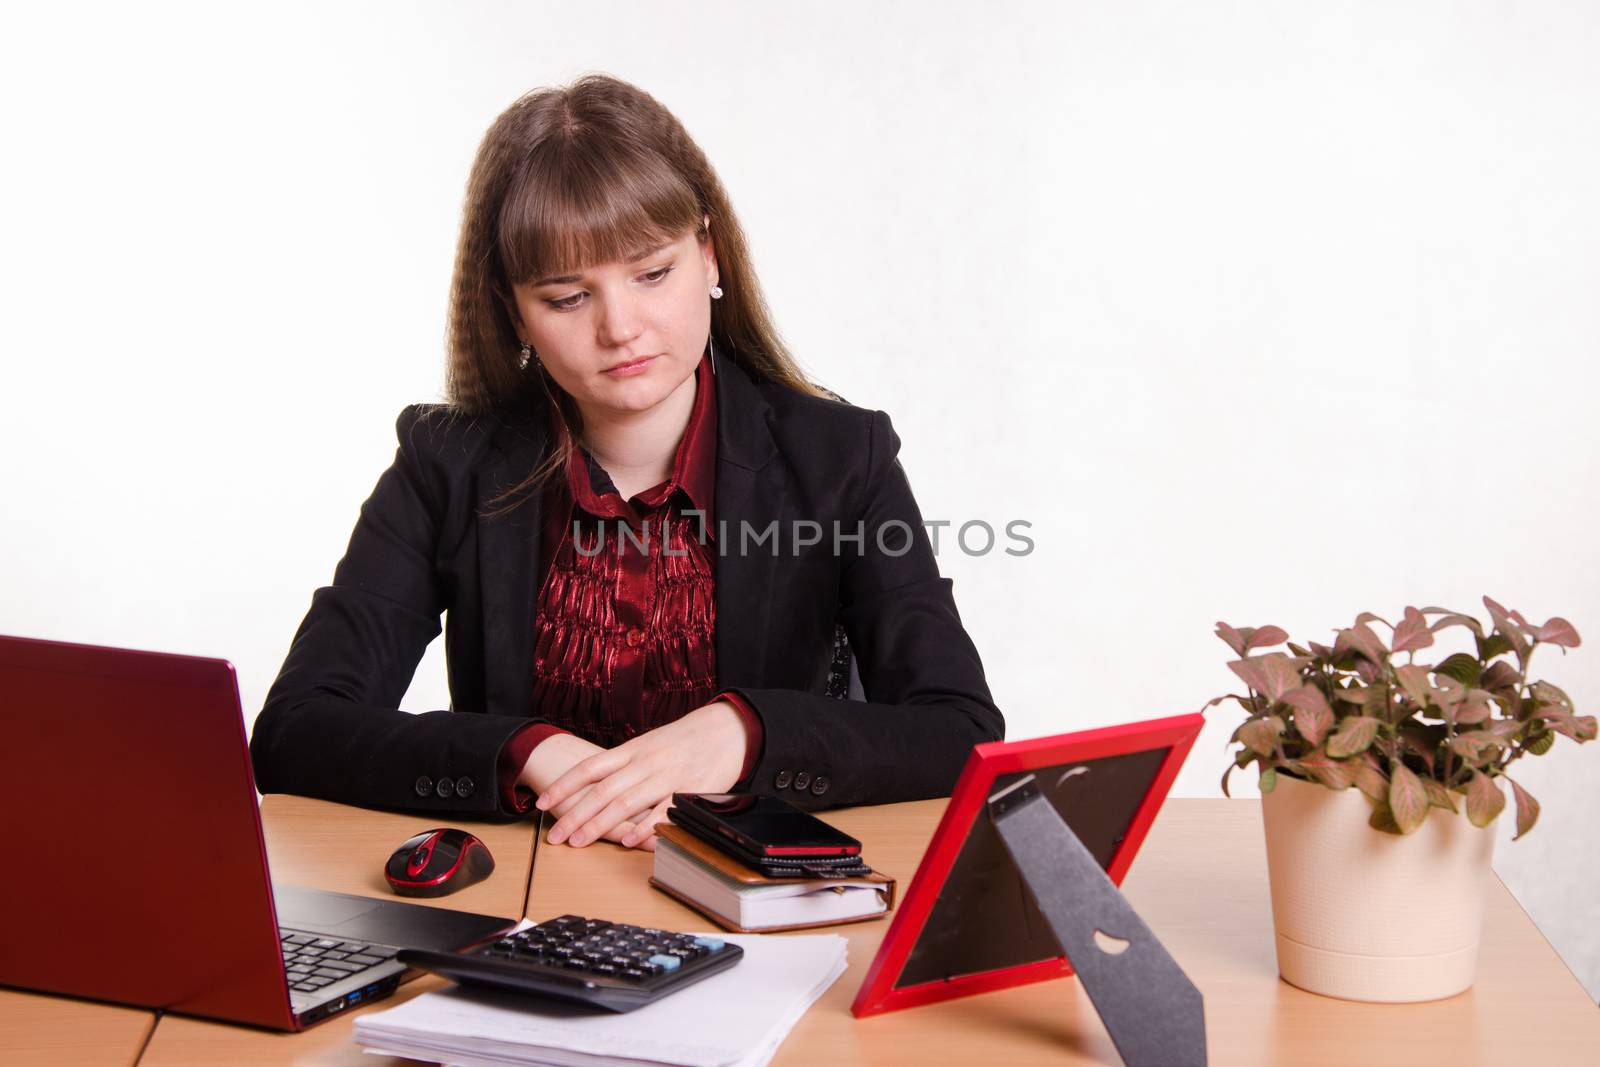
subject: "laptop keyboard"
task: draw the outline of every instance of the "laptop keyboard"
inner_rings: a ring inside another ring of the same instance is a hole
[[[333,939],[314,934],[280,929],[280,940],[290,988],[300,992],[315,992],[330,984],[348,978],[393,958],[400,949],[396,947],[380,945],[368,942]]]

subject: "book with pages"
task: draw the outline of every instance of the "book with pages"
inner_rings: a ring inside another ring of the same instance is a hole
[[[673,823],[658,823],[651,884],[729,930],[748,932],[809,928],[877,918],[885,915],[893,908],[895,880],[875,871],[863,876],[838,879],[768,878]]]

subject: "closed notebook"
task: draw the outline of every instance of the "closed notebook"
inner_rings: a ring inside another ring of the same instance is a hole
[[[657,841],[650,884],[730,930],[750,932],[809,928],[879,918],[893,908],[895,880],[878,872],[844,879],[768,878],[675,824],[663,821],[655,826]]]

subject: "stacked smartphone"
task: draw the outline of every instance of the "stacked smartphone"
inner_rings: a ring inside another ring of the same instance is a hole
[[[674,824],[765,876],[772,878],[851,878],[869,874],[871,869],[862,859],[860,842],[786,800],[768,795],[675,793],[667,816]]]

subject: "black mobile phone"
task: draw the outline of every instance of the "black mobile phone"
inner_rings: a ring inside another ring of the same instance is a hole
[[[804,865],[835,864],[854,866],[861,854],[861,842],[786,800],[768,795],[675,793],[668,818],[733,852],[771,863]]]

